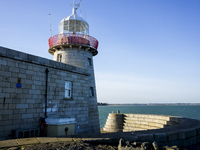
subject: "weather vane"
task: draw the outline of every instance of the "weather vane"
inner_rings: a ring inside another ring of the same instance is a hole
[[[76,10],[79,6],[80,8],[80,3],[76,4],[76,1],[73,1],[74,5],[74,7]]]
[[[80,8],[81,2],[82,0],[80,0],[80,3],[76,4],[76,1],[73,1],[73,14],[76,14],[76,10],[77,10],[79,6]],[[68,5],[71,6],[72,6],[72,4]]]

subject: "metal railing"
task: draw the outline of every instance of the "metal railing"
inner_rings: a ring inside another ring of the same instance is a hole
[[[79,34],[75,33],[76,34],[70,33],[64,33],[62,34],[58,34],[53,36],[49,38],[48,42],[49,44],[49,48],[54,47],[52,46],[63,44],[71,44],[86,45],[96,49],[98,48],[98,41],[94,38],[88,35]]]

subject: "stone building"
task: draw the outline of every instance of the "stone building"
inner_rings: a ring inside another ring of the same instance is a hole
[[[96,93],[94,73],[93,62],[93,58],[97,53],[98,41],[94,38],[88,35],[89,31],[89,27],[86,21],[77,15],[76,12],[78,5],[74,4],[73,12],[70,16],[62,20],[59,25],[59,34],[52,36],[49,40],[49,53],[54,54],[54,60],[51,60],[39,57],[2,47],[0,47],[0,139],[5,139],[15,137],[22,137],[39,136],[41,124],[41,118],[46,118],[47,128],[47,135],[52,136],[59,136],[71,134],[92,133],[98,133],[100,132],[98,111]]]

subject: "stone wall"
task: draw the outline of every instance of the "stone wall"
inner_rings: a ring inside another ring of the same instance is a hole
[[[125,114],[124,121],[123,132],[132,131],[148,130],[151,129],[158,129],[167,127],[175,125],[180,123],[180,120],[176,117],[171,116],[155,115],[136,114],[135,114]]]
[[[156,141],[160,146],[164,146],[166,145],[171,146],[176,145],[180,147],[189,147],[194,146],[194,149],[199,143],[200,145],[200,121],[198,120],[186,118],[182,118],[171,116],[154,115],[142,114],[115,114],[111,113],[113,114],[109,114],[107,121],[103,130],[107,132],[129,132],[133,136],[126,140],[128,140],[132,142],[152,142]],[[119,116],[123,116],[123,119],[119,119]],[[120,125],[123,124],[123,126]]]
[[[47,97],[48,101],[47,106],[47,117],[75,118],[77,127],[76,132],[77,134],[82,133],[99,133],[99,123],[97,102],[96,97],[96,92],[92,98],[89,93],[90,87],[90,82],[95,82],[90,80],[90,72],[84,69],[61,63],[36,56],[31,55],[6,48],[0,47],[0,118],[0,138],[11,138],[11,130],[40,127],[40,118],[44,117],[45,105],[46,75],[44,70],[49,69],[48,78]],[[64,99],[65,89],[65,81],[72,81],[72,99]]]
[[[176,117],[170,116],[154,115],[136,114],[123,114],[117,113],[119,114],[114,113],[110,113],[107,119],[105,126],[104,126],[103,130],[107,132],[123,132],[136,131],[153,129],[157,129],[164,128],[170,126],[175,125],[180,123],[180,120]]]

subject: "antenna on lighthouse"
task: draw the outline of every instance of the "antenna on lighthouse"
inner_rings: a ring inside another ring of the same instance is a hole
[[[80,0],[79,7],[80,5],[80,16],[83,17],[82,14],[82,0]]]
[[[87,18],[85,13],[84,10],[82,3],[82,0],[80,0],[79,6],[80,8],[80,16],[83,17],[87,22]]]
[[[52,37],[52,33],[51,20],[51,14],[49,14],[49,18],[50,28],[51,37]]]

